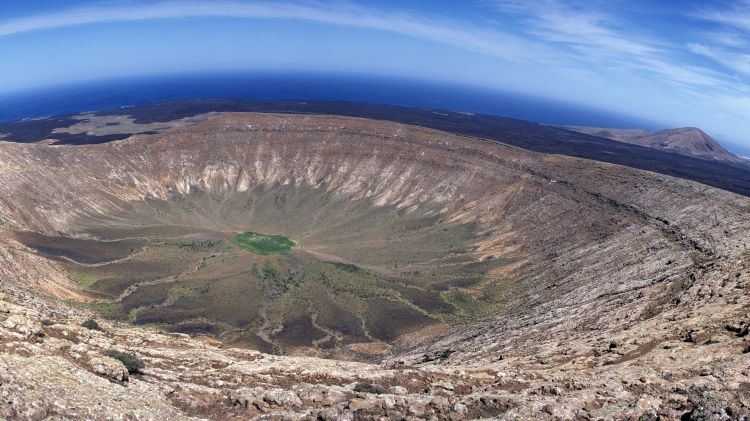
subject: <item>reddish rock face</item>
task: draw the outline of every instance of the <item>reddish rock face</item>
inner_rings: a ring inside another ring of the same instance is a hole
[[[745,162],[745,160],[733,154],[725,149],[714,139],[700,129],[691,127],[663,130],[655,132],[649,132],[636,129],[632,130],[606,129],[583,127],[569,127],[571,130],[632,144],[709,159],[733,162]]]

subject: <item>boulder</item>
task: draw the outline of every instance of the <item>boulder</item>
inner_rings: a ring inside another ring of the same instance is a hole
[[[262,405],[262,399],[259,398],[257,393],[255,389],[251,388],[241,388],[230,393],[229,398],[233,405],[237,405],[241,406],[245,409],[249,409],[253,406],[257,407],[259,410]]]
[[[98,356],[93,358],[89,361],[89,365],[91,366],[94,373],[101,375],[107,378],[121,382],[128,382],[128,371],[122,362],[113,358],[105,356]]]
[[[3,322],[3,327],[16,333],[22,336],[23,338],[28,339],[35,336],[43,336],[43,329],[41,325],[38,321],[33,321],[22,316],[18,315],[12,315]]]
[[[459,415],[461,416],[465,416],[467,415],[469,410],[468,409],[467,405],[461,402],[457,402],[453,407],[453,411]]]
[[[392,394],[401,396],[409,394],[408,389],[404,388],[406,387],[395,385],[397,386],[391,386],[388,391]]]
[[[263,396],[263,400],[269,404],[284,407],[302,407],[302,402],[295,392],[286,390],[276,389],[265,392]]]
[[[324,421],[333,421],[341,419],[338,411],[334,408],[327,408],[320,410],[317,414],[317,419]]]
[[[454,389],[454,385],[451,383],[447,381],[437,381],[439,382],[432,383],[431,388],[433,391],[439,391],[452,392]]]
[[[381,401],[373,397],[363,399],[355,398],[349,402],[348,407],[351,411],[370,411],[376,408],[381,408]]]

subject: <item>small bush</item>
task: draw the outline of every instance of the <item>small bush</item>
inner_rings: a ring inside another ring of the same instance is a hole
[[[55,322],[53,320],[49,319],[44,319],[40,321],[43,326],[50,326],[55,324]]]
[[[449,358],[454,351],[449,349],[446,349],[442,351],[439,358],[444,360]]]
[[[131,353],[113,350],[107,350],[104,355],[114,358],[122,362],[130,374],[141,373],[145,367],[145,363],[138,357],[134,354]]]
[[[382,394],[387,392],[385,388],[379,385],[367,383],[358,383],[354,388],[354,392],[365,393]]]
[[[346,272],[352,273],[356,273],[361,271],[360,267],[357,266],[353,264],[336,262],[332,264],[337,268]]]
[[[428,354],[423,354],[422,358],[421,363],[425,363],[434,361],[439,360],[445,360],[449,358],[454,352],[453,350],[449,349],[444,349],[438,353]]]
[[[84,322],[83,322],[81,326],[91,330],[96,330],[100,331],[102,330],[98,323],[93,319],[89,319]]]

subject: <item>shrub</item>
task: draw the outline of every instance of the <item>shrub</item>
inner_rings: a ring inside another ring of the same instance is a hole
[[[428,354],[423,354],[423,357],[421,361],[423,363],[431,362],[435,360],[436,359],[432,356]]]
[[[107,350],[104,355],[111,357],[118,360],[123,363],[126,368],[130,374],[141,373],[145,367],[145,363],[138,357],[134,354],[127,352],[118,351],[114,350]]]
[[[444,360],[449,358],[454,351],[453,351],[449,349],[446,349],[442,351],[440,355],[440,358]]]
[[[81,326],[91,330],[96,330],[100,331],[102,330],[98,323],[93,319],[89,319],[84,322],[83,322]]]
[[[346,272],[352,273],[356,273],[361,271],[360,267],[357,266],[353,264],[347,263],[334,262],[333,265],[337,268]]]
[[[365,393],[382,394],[387,392],[385,388],[379,385],[367,383],[358,383],[354,388],[355,392]]]
[[[49,319],[44,319],[40,321],[43,326],[50,326],[55,324],[55,322],[53,320]]]

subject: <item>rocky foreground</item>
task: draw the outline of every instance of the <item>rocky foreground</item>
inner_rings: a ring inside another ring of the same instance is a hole
[[[0,416],[4,419],[245,419],[257,417],[264,419],[464,419],[476,418],[527,419],[739,419],[750,416],[750,354],[747,293],[750,283],[746,265],[724,264],[718,269],[727,276],[694,281],[676,296],[697,310],[686,312],[683,304],[643,324],[621,332],[598,332],[585,341],[542,342],[534,354],[503,357],[499,352],[492,363],[453,362],[451,352],[439,352],[377,364],[298,357],[273,356],[250,350],[223,348],[218,341],[193,339],[181,334],[168,334],[122,325],[101,324],[100,330],[81,326],[84,320],[74,315],[16,305],[5,294],[0,305]],[[120,360],[104,355],[112,350],[134,354],[145,366],[132,374]]]

